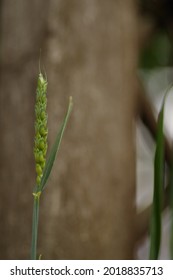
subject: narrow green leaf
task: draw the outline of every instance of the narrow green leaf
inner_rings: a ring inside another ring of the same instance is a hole
[[[165,175],[164,166],[164,133],[163,129],[164,123],[164,113],[165,101],[170,89],[173,85],[169,86],[164,97],[161,109],[158,118],[157,134],[156,139],[156,148],[154,162],[154,186],[153,201],[151,218],[150,235],[150,259],[158,259],[159,255],[160,246],[161,238],[161,215],[163,202],[164,180],[164,173]]]
[[[151,218],[150,239],[150,259],[158,259],[160,247],[161,237],[161,222],[162,200],[163,196],[164,180],[164,135],[163,131],[164,111],[164,107],[165,99],[164,99],[161,110],[158,117],[158,124],[156,142],[156,148],[154,162],[154,192],[153,197],[152,214]]]
[[[169,199],[170,213],[171,224],[170,229],[170,256],[173,261],[173,154],[172,156],[172,163],[169,171],[170,173],[169,191],[170,197]]]
[[[171,212],[170,210],[171,214],[171,222],[170,237],[170,257],[172,261],[173,259],[173,207],[171,204]],[[173,200],[173,191],[171,187],[171,200]]]
[[[50,152],[50,154],[47,160],[46,159],[46,163],[43,174],[39,188],[40,191],[43,191],[46,185],[46,183],[47,181],[53,166],[58,150],[59,150],[63,135],[64,132],[70,115],[72,108],[73,104],[72,101],[72,97],[70,97],[67,112],[64,119],[61,127],[60,130],[57,135],[53,146]]]
[[[163,190],[164,172],[164,144],[163,127],[164,105],[164,103],[159,114],[158,121],[158,128],[156,142],[156,148],[154,162],[154,187],[153,204],[151,222],[151,227],[150,232],[151,236],[150,241],[150,259],[154,260],[159,258],[158,257],[160,248],[161,234],[161,215]]]

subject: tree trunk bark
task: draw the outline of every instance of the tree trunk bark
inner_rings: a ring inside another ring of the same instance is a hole
[[[1,2],[0,26],[1,30],[0,51],[0,129],[1,133],[0,142],[0,181],[1,179],[0,193],[0,259],[25,259],[30,257],[31,231],[32,205],[32,192],[34,185],[34,160],[33,156],[34,128],[34,107],[35,97],[36,79],[39,67],[39,53],[41,44],[44,37],[45,27],[46,3],[43,7],[41,0],[37,1],[34,0],[28,1],[19,0],[17,1],[6,0]]]
[[[135,119],[137,98],[135,84],[138,54],[137,49],[137,27],[136,4],[134,0],[114,1],[95,0],[91,1],[86,0],[46,1],[43,6],[43,1],[19,1],[18,5],[13,1],[7,0],[2,2],[1,13],[1,79],[0,85],[1,93],[1,136],[0,140],[1,154],[1,183],[0,204],[1,210],[0,255],[2,259],[28,258],[31,232],[32,200],[32,190],[34,183],[33,139],[34,131],[34,105],[37,69],[38,69],[39,51],[41,46],[48,80],[49,141],[51,146],[64,115],[69,96],[73,96],[74,106],[72,115],[63,139],[62,145],[47,188],[41,198],[41,207],[39,233],[39,252],[47,259],[134,259],[136,231],[135,224],[136,219],[135,192]]]
[[[60,121],[63,117],[65,107],[68,101],[68,97],[72,94],[74,102],[74,110],[64,138],[61,150],[51,178],[51,187],[44,196],[43,209],[49,204],[49,211],[44,211],[43,215],[42,232],[40,247],[41,252],[48,258],[68,259],[130,259],[134,258],[135,236],[136,232],[135,225],[135,142],[134,125],[136,109],[135,80],[135,75],[137,64],[137,39],[135,1],[51,1],[51,8],[48,19],[48,36],[46,44],[46,67],[49,83],[49,136],[52,145],[55,133]],[[45,245],[46,236],[49,236],[48,240]]]

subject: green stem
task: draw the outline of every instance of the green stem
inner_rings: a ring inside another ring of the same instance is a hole
[[[34,197],[33,211],[32,228],[32,235],[31,252],[31,260],[36,260],[37,258],[37,244],[38,228],[39,212],[39,204],[41,192],[37,192],[39,193],[33,193]]]
[[[173,259],[173,165],[172,163],[171,172],[170,187],[170,215],[171,220],[170,235],[170,256],[172,261]]]

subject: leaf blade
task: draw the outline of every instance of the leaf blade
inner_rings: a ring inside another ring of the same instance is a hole
[[[150,256],[149,254],[150,259],[158,259],[160,247],[161,237],[161,229],[162,225],[161,220],[161,215],[163,203],[164,189],[164,176],[165,172],[164,167],[165,150],[164,143],[164,111],[166,99],[173,85],[172,82],[168,87],[164,96],[160,112],[159,111],[158,122],[156,140],[156,148],[154,162],[154,187],[152,211],[151,217],[150,236]],[[172,240],[172,251],[173,249],[173,238]],[[172,234],[173,232],[173,225],[172,227]],[[173,183],[173,179],[172,177],[172,181]],[[173,189],[172,192],[173,194]]]
[[[160,249],[161,235],[161,215],[163,199],[164,179],[164,134],[163,130],[164,116],[164,112],[165,98],[164,98],[161,110],[159,114],[158,121],[158,125],[156,141],[156,148],[154,162],[154,184],[153,203],[151,220],[150,235],[150,259],[158,259]]]
[[[51,171],[57,154],[59,150],[63,135],[68,122],[69,117],[71,113],[73,104],[72,99],[72,97],[70,97],[69,102],[68,108],[65,116],[60,129],[58,133],[57,134],[56,138],[49,155],[48,159],[47,159],[43,174],[39,188],[40,191],[42,191],[45,189],[46,183],[49,177]]]

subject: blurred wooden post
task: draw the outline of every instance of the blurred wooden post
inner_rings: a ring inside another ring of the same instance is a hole
[[[69,259],[133,259],[136,233],[135,224],[136,217],[135,200],[135,117],[136,110],[135,79],[138,53],[137,44],[136,4],[134,0],[115,1],[62,0],[58,1],[34,1],[14,1],[6,0],[1,3],[1,32],[0,53],[1,73],[0,90],[1,112],[0,125],[1,133],[0,142],[1,154],[0,163],[1,167],[0,172],[1,183],[0,192],[0,259],[14,259],[29,258],[29,251],[31,232],[32,198],[32,192],[34,181],[33,140],[34,128],[34,105],[36,81],[40,47],[42,52],[48,80],[49,135],[51,144],[65,112],[69,96],[72,95],[74,100],[74,108],[51,179],[41,202],[41,214],[39,232],[39,252],[43,254],[44,258]]]
[[[51,8],[48,19],[48,36],[46,44],[46,67],[49,83],[49,130],[50,142],[52,143],[55,136],[56,129],[62,119],[70,94],[74,100],[74,107],[71,119],[66,132],[59,157],[54,168],[51,185],[44,197],[43,208],[43,223],[40,231],[44,233],[41,237],[40,250],[46,258],[71,259],[130,259],[134,258],[135,236],[136,232],[135,225],[135,135],[134,126],[136,110],[135,79],[138,53],[137,48],[137,29],[135,3],[129,0],[123,1],[72,1],[52,1]]]
[[[33,152],[34,122],[34,108],[36,81],[39,68],[39,53],[43,38],[44,38],[47,4],[42,1],[25,1],[21,0],[15,1],[6,0],[1,2],[1,13],[0,17],[1,23],[0,60],[0,157],[0,259],[26,259],[30,257],[31,229],[32,207],[32,193],[35,178]]]

